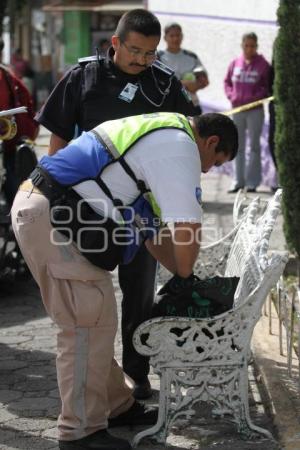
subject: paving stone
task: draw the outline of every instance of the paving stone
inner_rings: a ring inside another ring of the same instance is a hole
[[[53,352],[54,354],[54,349],[56,349],[56,344],[53,342],[49,342],[49,340],[43,339],[28,339],[29,342],[30,340],[30,347],[34,352],[34,350],[38,350],[46,352]]]
[[[2,335],[0,339],[1,344],[12,345],[19,344],[23,343],[27,341],[31,341],[33,339],[30,337],[21,336],[17,335],[18,336],[12,335]]]
[[[23,392],[23,397],[26,398],[31,398],[29,397],[37,398],[41,398],[48,397],[48,391],[43,391],[39,390],[35,392],[33,391],[29,391]]]
[[[42,436],[47,438],[54,439],[58,439],[58,433],[56,425],[55,427],[51,428],[49,428],[45,431],[42,434]]]
[[[56,380],[50,380],[52,379],[41,377],[43,378],[39,378],[32,376],[34,377],[27,377],[25,381],[21,382],[16,386],[17,390],[24,391],[47,391],[53,389],[57,387],[57,383]]]
[[[9,427],[14,429],[15,430],[19,430],[23,432],[26,431],[41,431],[43,432],[48,429],[55,426],[55,431],[56,429],[56,421],[51,420],[47,418],[48,419],[38,419],[32,420],[28,418],[25,418],[21,417],[15,420],[11,420],[9,423]]]
[[[51,398],[55,398],[59,399],[60,398],[59,396],[59,392],[58,387],[57,389],[51,390],[48,395],[50,399]]]
[[[17,450],[15,449],[24,450],[48,450],[52,449],[57,448],[57,444],[54,441],[46,439],[42,439],[41,437],[31,436],[21,436],[7,442],[6,447],[1,448],[1,450]]]
[[[30,351],[25,352],[19,356],[20,360],[33,361],[37,362],[50,361],[55,359],[55,357],[54,353],[49,353],[33,351],[30,350]]]
[[[4,361],[15,360],[15,355],[13,355],[10,348],[6,346],[3,345],[2,347],[0,344],[0,368],[3,360]],[[6,352],[5,350],[6,348]]]
[[[0,444],[0,445],[14,438],[15,436],[15,431],[11,429],[5,429],[5,427],[2,427],[1,431]],[[2,448],[1,446],[0,448]]]
[[[52,376],[56,378],[56,372],[54,367],[50,365],[46,364],[42,365],[29,365],[25,363],[25,367],[18,371],[20,374],[28,376],[34,378],[39,379],[43,377],[48,377],[52,378]]]
[[[13,401],[17,400],[23,396],[23,393],[19,391],[10,390],[6,389],[8,390],[0,390],[0,403],[3,404],[9,403],[12,401]]]
[[[3,424],[4,424],[17,417],[17,415],[16,413],[11,411],[6,407],[1,407],[0,410],[0,431],[3,426]]]
[[[13,359],[9,359],[5,361],[3,361],[2,360],[1,365],[0,367],[2,372],[8,371],[12,371],[16,369],[21,369],[27,367],[27,366],[26,362],[18,361]]]
[[[5,384],[7,386],[11,386],[17,383],[21,383],[25,378],[25,377],[19,374],[17,373],[19,372],[10,372],[9,374],[5,373],[0,373],[0,388],[3,389],[4,389]]]
[[[48,328],[42,327],[44,328],[38,328],[25,330],[25,332],[23,328],[23,333],[24,335],[33,336],[37,339],[39,339],[43,336],[45,336],[45,339],[49,339],[50,336],[55,336],[57,333],[57,328],[53,327],[53,328],[46,327]]]
[[[57,405],[57,400],[43,397],[33,397],[29,398],[22,398],[21,400],[13,402],[10,403],[10,409],[22,413],[22,411],[43,411],[47,410],[47,409]]]

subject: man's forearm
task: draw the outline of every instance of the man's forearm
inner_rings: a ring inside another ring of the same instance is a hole
[[[162,229],[156,237],[152,240],[147,240],[145,244],[148,250],[156,260],[169,270],[171,273],[176,274],[176,267],[174,255],[174,250],[171,232],[167,227]]]
[[[59,149],[64,148],[67,144],[68,142],[65,140],[54,134],[51,134],[49,150],[48,151],[48,155],[51,156],[56,153]]]
[[[187,277],[192,273],[194,264],[198,256],[201,236],[201,224],[181,223],[179,224],[175,224],[173,233],[165,227],[153,241],[148,240],[146,243],[147,248],[153,256],[155,258],[171,272],[176,273],[182,277]]]
[[[188,277],[192,273],[194,264],[198,256],[200,247],[201,232],[201,228],[200,224],[180,223],[182,224],[175,224],[173,238],[174,252],[174,256],[176,268],[176,273],[182,277]]]

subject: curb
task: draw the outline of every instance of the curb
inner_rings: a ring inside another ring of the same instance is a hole
[[[293,378],[289,377],[287,367],[287,361],[285,356],[281,356],[279,352],[278,327],[278,321],[275,309],[272,304],[272,314],[273,332],[269,335],[269,317],[262,316],[255,329],[253,334],[252,345],[256,367],[259,372],[267,397],[267,406],[271,414],[278,435],[278,439],[283,450],[300,450],[300,396],[298,366],[298,360],[296,355],[294,355],[292,365]]]

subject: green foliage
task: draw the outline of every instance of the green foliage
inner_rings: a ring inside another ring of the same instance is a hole
[[[284,231],[289,248],[294,251],[300,256],[300,0],[280,0],[278,11],[279,32],[276,39],[274,60],[275,64],[275,84],[274,88],[276,117],[275,150],[278,163],[279,181],[283,189],[283,199]]]

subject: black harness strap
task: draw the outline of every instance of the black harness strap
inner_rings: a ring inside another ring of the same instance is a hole
[[[144,181],[137,178],[134,172],[124,159],[124,156],[120,156],[117,160],[115,156],[114,156],[105,142],[102,138],[100,134],[95,130],[91,130],[91,131],[104,148],[111,156],[114,162],[119,162],[124,170],[127,174],[136,184],[138,189],[142,194],[149,192],[151,191],[146,188]],[[95,180],[98,184],[109,197],[113,202],[114,200],[110,191],[101,178],[101,175]],[[104,185],[106,187],[103,189]],[[116,199],[119,201],[121,200]]]
[[[119,158],[118,161],[121,165],[125,171],[133,180],[136,184],[138,188],[142,195],[143,194],[149,192],[150,192],[150,190],[146,188],[146,186],[143,180],[138,179],[133,171],[129,165],[128,165],[123,156]]]
[[[123,206],[123,202],[120,199],[116,198],[113,197],[111,192],[110,190],[102,179],[100,177],[95,180],[99,186],[103,191],[106,195],[108,197],[109,197],[116,208],[119,207]]]

